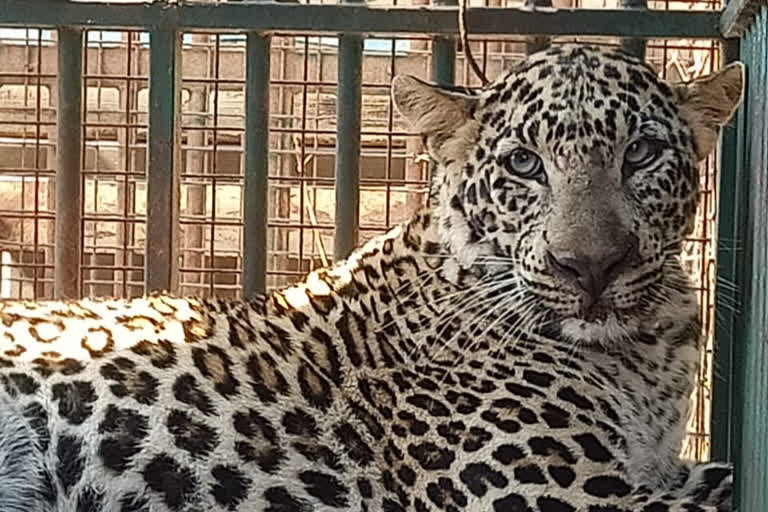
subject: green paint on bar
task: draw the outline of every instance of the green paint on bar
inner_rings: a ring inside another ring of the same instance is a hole
[[[338,261],[345,258],[354,250],[358,243],[359,221],[359,205],[361,122],[363,38],[356,35],[347,34],[339,36],[337,114],[336,166],[335,171],[336,182],[335,191],[336,200],[334,246],[334,260]]]
[[[78,25],[91,28],[182,29],[208,29],[220,31],[238,31],[267,30],[309,33],[420,34],[456,35],[458,29],[456,8],[370,7],[356,3],[344,3],[333,5],[272,3],[256,4],[234,3],[156,3],[108,4],[85,2],[66,2],[59,0],[0,0],[0,26],[47,26]],[[715,11],[678,11],[607,9],[557,9],[549,11],[533,11],[515,8],[474,7],[468,10],[468,21],[474,35],[571,35],[658,38],[720,38],[720,13]]]
[[[180,101],[181,39],[177,30],[160,29],[150,32],[149,109],[147,165],[147,218],[145,260],[145,286],[147,292],[168,290],[176,291],[178,280],[178,260],[180,177]]]
[[[245,297],[252,297],[266,292],[267,248],[267,227],[269,127],[270,36],[251,32],[247,35],[246,80],[246,143],[245,154],[243,250],[243,293]]]

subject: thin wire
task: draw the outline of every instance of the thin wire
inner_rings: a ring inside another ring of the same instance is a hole
[[[471,51],[469,43],[469,32],[467,28],[467,14],[468,0],[461,0],[459,7],[459,20],[458,18],[460,40],[466,60],[475,74],[479,79],[483,87],[487,86],[490,83],[475,59]]]

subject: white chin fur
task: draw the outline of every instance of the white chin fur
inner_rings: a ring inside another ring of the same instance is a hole
[[[562,321],[561,325],[563,334],[566,339],[577,343],[605,345],[620,341],[638,333],[639,329],[639,324],[637,320],[633,318],[621,321],[614,315],[610,314],[605,320],[589,322],[585,320],[577,318],[567,318]]]

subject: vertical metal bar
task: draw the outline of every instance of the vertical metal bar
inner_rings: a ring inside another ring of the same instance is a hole
[[[180,100],[181,42],[180,34],[174,29],[161,28],[151,31],[150,36],[149,116],[147,162],[147,229],[145,253],[145,284],[146,292],[166,290],[175,292],[178,281],[178,252],[180,176]]]
[[[338,66],[337,123],[337,135],[335,178],[335,215],[334,260],[339,261],[348,256],[358,244],[359,218],[361,121],[363,38],[355,34],[341,34],[339,38]]]
[[[439,85],[453,85],[455,82],[456,50],[456,42],[454,38],[437,36],[432,39],[432,81]],[[427,197],[432,197],[433,187],[433,178],[435,175],[435,162],[430,160],[429,167],[429,185]],[[438,6],[458,6],[458,0],[434,0],[434,4]]]
[[[762,9],[757,15],[749,35],[752,51],[748,65],[750,74],[748,98],[749,108],[747,148],[750,154],[747,169],[749,176],[748,226],[744,238],[744,258],[747,263],[742,269],[744,280],[750,280],[744,284],[744,306],[745,328],[740,339],[740,364],[737,375],[741,393],[737,400],[740,409],[736,419],[741,425],[741,443],[739,456],[736,460],[737,481],[734,510],[764,511],[768,506],[768,397],[768,286],[766,270],[768,263],[768,212],[765,207],[768,202],[768,176],[766,172],[768,165],[768,123],[765,118],[768,113],[768,99],[765,92],[765,85],[768,81],[768,11]]]
[[[744,253],[742,270],[744,297],[743,307],[744,329],[740,332],[738,356],[734,358],[739,385],[735,400],[739,409],[734,420],[740,424],[740,454],[735,460],[737,486],[735,496],[734,510],[761,511],[768,509],[768,391],[768,288],[768,210],[764,207],[768,202],[768,143],[768,100],[765,89],[768,78],[768,11],[762,9],[757,15],[747,39],[751,41],[751,51],[748,62],[749,77],[748,86],[748,99],[749,111],[746,147],[749,154],[749,161],[745,168],[749,176],[747,227],[742,245]]]
[[[37,266],[39,262],[40,252],[40,224],[38,219],[40,211],[40,171],[41,147],[42,93],[42,83],[41,79],[42,69],[42,59],[43,47],[42,30],[37,30],[37,37],[36,67],[37,73],[35,84],[36,97],[35,100],[35,140],[34,173],[34,186],[35,190],[34,209],[35,220],[33,226],[33,246],[34,254],[33,261],[35,265],[33,272],[33,297],[37,299],[41,294],[41,290],[44,294],[44,286],[39,286],[40,278],[45,276],[45,269]],[[46,164],[51,165],[50,161]]]
[[[526,55],[532,55],[532,54],[546,49],[551,43],[551,37],[545,36],[533,36],[526,39],[525,45],[526,49]],[[551,8],[553,5],[551,0],[526,0],[525,5],[529,8]]]
[[[267,248],[267,224],[269,129],[270,101],[269,90],[270,68],[270,36],[250,31],[247,35],[246,66],[246,135],[244,191],[243,274],[243,295],[247,298],[266,292]]]
[[[214,127],[212,143],[211,174],[211,208],[209,249],[209,293],[214,297],[216,290],[216,255],[215,251],[216,233],[217,193],[217,181],[216,177],[217,171],[218,140],[219,134],[218,130],[219,124],[220,88],[220,68],[221,56],[220,33],[213,36],[215,40],[214,53],[214,79],[213,102],[213,123]]]
[[[646,50],[646,41],[641,38],[623,38],[621,42],[621,46],[624,51],[642,60],[645,60]],[[628,9],[647,9],[647,0],[621,0],[621,7]]]
[[[739,133],[743,127],[743,108],[735,120],[723,129],[720,146],[719,177],[717,205],[717,231],[716,250],[717,278],[715,284],[715,342],[713,364],[711,425],[711,455],[713,460],[725,461],[732,460],[734,444],[732,411],[735,405],[733,398],[733,380],[734,376],[733,357],[737,311],[733,306],[741,302],[741,285],[738,271],[739,263],[738,243],[743,237],[743,229],[747,226],[741,187],[744,178],[738,148]],[[722,47],[725,64],[739,59],[739,40],[725,40]],[[729,286],[722,285],[729,282]]]
[[[433,38],[432,59],[432,78],[435,83],[442,85],[453,85],[455,81],[456,51],[456,42],[454,37],[440,36]],[[439,6],[458,6],[458,0],[434,0],[434,5]]]
[[[57,299],[76,298],[80,295],[81,250],[81,173],[82,97],[82,70],[83,30],[70,27],[60,27],[58,31],[58,80],[56,190],[55,255],[55,273],[54,295]]]
[[[729,409],[730,427],[729,459],[734,465],[734,510],[741,510],[742,492],[741,480],[743,471],[742,448],[743,422],[743,402],[745,398],[745,384],[742,378],[746,364],[744,348],[749,331],[747,303],[747,297],[751,290],[751,281],[743,279],[751,269],[751,229],[741,229],[738,223],[743,222],[742,226],[747,227],[750,220],[749,202],[751,198],[749,192],[752,177],[750,172],[752,153],[749,140],[753,128],[751,124],[754,119],[754,80],[749,66],[746,79],[744,103],[738,114],[737,164],[733,197],[728,199],[739,205],[739,214],[734,213],[732,232],[733,247],[740,249],[735,254],[737,273],[736,283],[740,290],[740,300],[736,307],[738,314],[734,320],[733,339],[739,343],[733,343],[731,365],[733,369],[732,390],[733,401]],[[754,63],[753,43],[755,37],[749,36],[742,41],[740,49],[741,58],[750,65]]]
[[[760,173],[761,141],[757,140],[763,113],[760,107],[764,94],[761,70],[763,55],[760,50],[760,40],[755,29],[742,40],[741,57],[748,66],[744,103],[739,113],[739,131],[738,138],[736,186],[734,194],[729,200],[738,203],[741,213],[733,218],[733,246],[740,248],[736,255],[737,278],[736,282],[742,299],[737,306],[739,314],[735,318],[733,336],[732,355],[731,365],[733,369],[732,388],[733,401],[730,410],[731,430],[730,459],[734,465],[734,510],[756,510],[747,505],[749,498],[746,493],[754,476],[750,474],[750,459],[761,456],[754,446],[748,444],[749,432],[749,416],[758,414],[758,409],[750,409],[749,397],[753,390],[747,381],[751,364],[749,346],[754,343],[755,329],[752,312],[754,281],[760,274],[753,274],[754,245],[755,239],[752,224],[755,220],[755,195],[752,191],[756,186],[756,168]],[[740,229],[739,222],[747,229]]]

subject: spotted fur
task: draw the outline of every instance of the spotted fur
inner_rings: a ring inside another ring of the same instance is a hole
[[[86,300],[67,302],[3,302],[0,312],[0,509],[15,511],[157,512],[162,511],[519,511],[566,512],[730,510],[731,473],[728,465],[686,463],[678,458],[700,348],[698,305],[679,263],[680,245],[693,223],[697,194],[697,166],[740,101],[742,70],[736,65],[691,84],[672,86],[659,81],[646,65],[620,54],[566,44],[532,56],[479,94],[440,89],[403,76],[393,82],[393,101],[424,138],[437,167],[429,205],[404,224],[372,240],[332,268],[314,271],[303,282],[251,301],[193,300],[159,294],[132,300]],[[652,159],[628,170],[626,160],[639,161],[637,138],[658,142]]]

